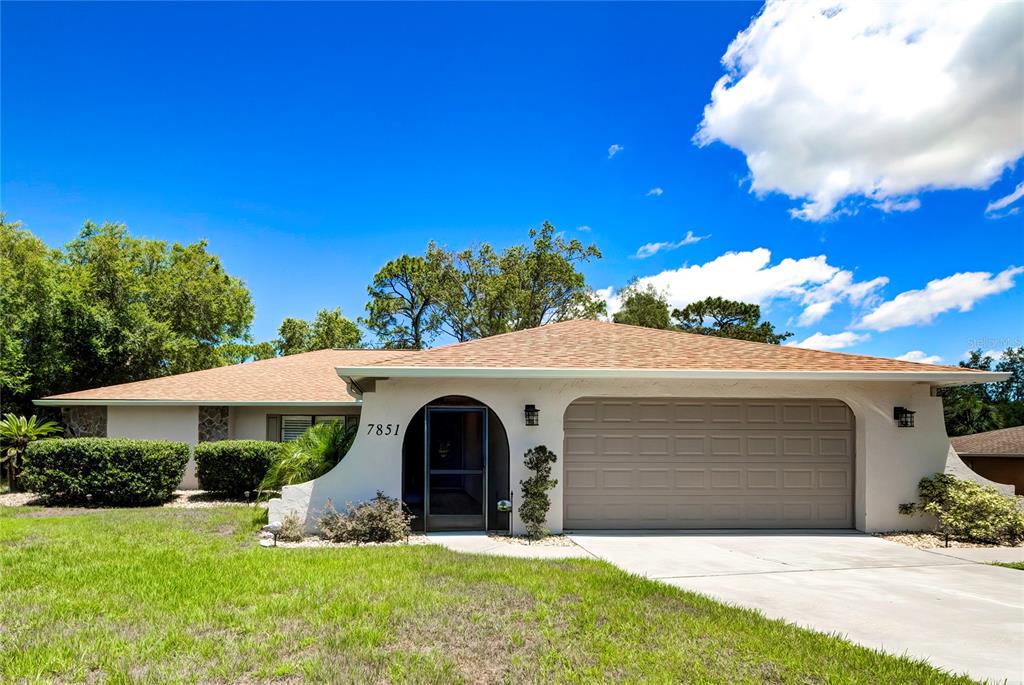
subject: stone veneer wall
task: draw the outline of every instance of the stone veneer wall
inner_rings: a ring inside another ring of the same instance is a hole
[[[61,415],[66,437],[107,437],[107,406],[67,406],[61,408]]]
[[[199,406],[198,411],[198,442],[209,442],[225,440],[229,439],[229,408],[225,406]]]

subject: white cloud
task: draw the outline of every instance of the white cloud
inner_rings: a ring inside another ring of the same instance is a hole
[[[941,313],[954,309],[964,312],[970,310],[976,302],[985,297],[1003,292],[1013,287],[1015,277],[1024,272],[1024,267],[1011,267],[995,275],[988,272],[971,272],[957,273],[945,278],[929,281],[924,289],[906,291],[879,305],[861,319],[858,327],[882,331],[904,326],[930,323]]]
[[[874,207],[886,213],[915,211],[919,208],[921,204],[919,199],[913,198],[903,201],[892,198],[888,198],[880,202],[873,204]]]
[[[985,214],[991,214],[999,211],[1014,203],[1022,197],[1024,197],[1024,182],[1017,185],[1013,192],[1007,195],[991,202],[987,206],[985,210]],[[1020,208],[1014,208],[1011,212],[1015,213]]]
[[[715,85],[694,142],[702,147],[718,140],[745,153],[753,193],[777,192],[805,202],[791,213],[800,219],[819,220],[836,215],[837,206],[847,198],[865,197],[889,210],[912,209],[913,196],[923,190],[943,188],[987,188],[1024,153],[1024,128],[1021,124],[1021,103],[1024,99],[1024,31],[1024,3],[977,0],[955,3],[822,1],[800,2],[769,1],[759,15],[730,44],[721,60],[727,72]]]
[[[825,334],[817,332],[800,342],[796,343],[787,343],[787,345],[820,350],[837,350],[846,348],[867,340],[870,338],[870,334],[861,334],[850,331],[846,331],[835,334]]]
[[[576,230],[583,232],[589,232],[593,229],[588,225],[579,225]]]
[[[808,291],[803,299],[803,304],[807,305],[797,321],[797,326],[808,326],[817,323],[832,310],[833,305],[844,300],[856,306],[867,306],[879,300],[878,291],[890,281],[887,277],[878,277],[868,281],[854,282],[852,272],[847,270],[837,270],[831,279],[817,287]]]
[[[913,350],[905,353],[905,354],[895,357],[895,359],[905,361],[928,364],[936,364],[942,361],[941,357],[937,355],[927,355],[923,351],[917,350]]]
[[[797,326],[807,326],[815,324],[825,317],[831,310],[835,300],[825,300],[823,301],[814,303],[806,307],[801,314],[797,322]]]
[[[677,249],[687,245],[693,244],[710,237],[710,235],[698,236],[694,235],[692,231],[687,231],[685,237],[679,241],[671,242],[656,242],[644,244],[638,248],[634,256],[636,259],[642,259],[650,257],[661,251],[668,251]]]
[[[792,301],[809,307],[825,302],[834,303],[845,300],[857,305],[872,302],[877,289],[888,281],[883,277],[864,282],[854,282],[852,273],[829,264],[825,255],[796,259],[788,258],[772,265],[772,252],[764,247],[745,252],[728,252],[704,264],[688,265],[639,278],[638,285],[643,289],[649,285],[664,293],[673,307],[681,308],[693,302],[713,296],[762,305],[778,300]],[[612,292],[605,296],[610,314],[616,312],[621,305]],[[815,310],[822,316],[824,307],[819,305]]]
[[[608,159],[612,159],[614,157],[620,152],[625,149],[624,146],[617,144],[612,144],[608,149]]]
[[[647,192],[645,196],[661,196],[664,192],[661,187],[654,187]]]

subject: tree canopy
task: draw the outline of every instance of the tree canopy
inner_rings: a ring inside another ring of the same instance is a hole
[[[605,312],[605,305],[588,285],[577,265],[602,257],[597,247],[561,237],[550,223],[544,222],[541,228],[529,230],[529,243],[511,246],[500,253],[487,243],[455,252],[431,242],[422,256],[403,255],[389,262],[377,273],[368,289],[367,315],[362,321],[386,347],[420,349],[442,334],[461,342],[568,319],[597,317]]]
[[[989,371],[1009,372],[1011,376],[1007,381],[987,384],[942,388],[939,393],[942,398],[947,434],[951,436],[963,435],[1008,427],[1024,425],[1024,347],[1007,347],[996,360],[979,349],[968,352],[968,358],[958,363],[961,367]]]
[[[774,344],[778,344],[793,336],[790,332],[778,332],[770,322],[761,321],[760,305],[739,302],[717,297],[710,297],[672,311],[672,317],[675,321],[676,328],[682,331],[707,335]]]
[[[357,348],[363,346],[362,333],[356,323],[344,316],[340,308],[318,310],[312,323],[302,319],[288,317],[283,320],[278,332],[279,337],[273,342],[273,351],[282,356],[323,349],[342,348]],[[263,348],[251,348],[252,354],[258,358],[264,358],[268,350]]]
[[[673,327],[670,318],[670,304],[665,296],[651,285],[641,289],[635,281],[618,293],[622,306],[613,316],[613,322],[658,329],[669,329]]]
[[[4,411],[25,412],[34,398],[56,393],[208,368],[232,362],[239,344],[250,343],[249,330],[254,311],[248,290],[241,280],[226,273],[217,257],[208,252],[205,240],[187,245],[133,237],[123,224],[86,222],[78,236],[62,250],[52,250],[21,226],[0,216],[0,310],[4,319],[0,331],[0,379]]]

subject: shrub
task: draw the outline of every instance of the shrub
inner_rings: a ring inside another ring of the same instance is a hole
[[[547,535],[546,518],[551,505],[548,490],[556,486],[558,481],[551,478],[552,465],[557,461],[557,456],[545,446],[541,445],[526,452],[524,456],[524,463],[527,469],[534,472],[533,476],[520,482],[522,494],[522,501],[519,507],[519,514],[530,537],[539,538]]]
[[[278,540],[290,542],[297,542],[302,540],[305,535],[305,528],[303,520],[296,513],[290,513],[283,517],[281,521],[281,527],[277,535]]]
[[[57,503],[86,503],[90,494],[92,503],[119,506],[131,506],[159,504],[169,499],[180,482],[189,456],[189,446],[178,442],[99,438],[75,438],[71,439],[37,441],[29,445],[22,482],[30,489]]]
[[[246,492],[257,490],[281,447],[280,443],[255,440],[228,440],[224,441],[199,443],[195,449],[195,456],[198,480],[202,489],[240,496]]]
[[[1002,495],[994,488],[966,480],[961,480],[947,474],[938,473],[919,481],[920,504],[900,506],[900,513],[924,512],[936,517],[939,533],[967,541],[1017,544],[1024,539],[1024,514],[1016,497]]]
[[[346,427],[340,422],[328,422],[310,427],[295,441],[281,444],[280,449],[260,485],[260,490],[278,490],[286,485],[310,481],[330,471],[347,453],[354,439],[357,429],[355,425]]]
[[[411,517],[400,500],[388,497],[379,490],[372,500],[355,505],[349,504],[345,513],[338,513],[334,508],[332,502],[328,500],[325,511],[318,521],[318,527],[324,537],[335,542],[365,543],[380,542],[392,542],[407,539],[411,532]]]

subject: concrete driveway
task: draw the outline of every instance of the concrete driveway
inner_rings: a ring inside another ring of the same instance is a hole
[[[851,531],[778,531],[592,532],[570,535],[585,551],[629,571],[741,606],[757,609],[769,616],[828,633],[838,633],[864,646],[925,659],[936,666],[984,680],[1024,682],[1024,572],[917,549]]]

